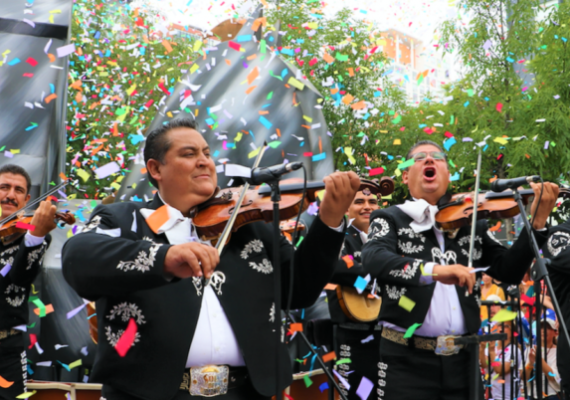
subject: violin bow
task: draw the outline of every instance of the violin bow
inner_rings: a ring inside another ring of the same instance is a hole
[[[221,255],[233,227],[238,214],[241,207],[246,194],[249,189],[250,185],[247,181],[243,187],[238,200],[234,208],[234,211],[228,221],[216,245],[219,255]],[[267,146],[266,142],[264,142],[263,146],[260,150],[252,168],[256,168],[258,167]]]
[[[59,184],[35,200],[29,203],[24,207],[18,210],[8,217],[0,221],[0,226],[4,224],[12,219],[16,218],[17,214],[30,208],[34,206],[47,198],[55,193],[60,189],[67,185],[67,181],[66,181]]]
[[[468,267],[473,267],[473,256],[475,244],[475,239],[477,216],[480,181],[481,165],[481,150],[479,147],[477,166],[477,172],[475,183],[475,187],[473,203],[472,221],[471,228],[470,246],[468,262]],[[468,296],[468,290],[466,290],[466,296]]]

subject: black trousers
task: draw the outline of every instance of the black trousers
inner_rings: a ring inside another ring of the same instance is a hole
[[[418,349],[395,343],[382,337],[380,344],[379,386],[377,400],[401,400],[405,399],[422,400],[468,400],[471,390],[469,386],[470,368],[470,359],[471,355],[467,350],[462,350],[457,354],[449,356],[438,356],[432,351]],[[483,389],[481,381],[479,379],[481,398]]]
[[[228,390],[227,394],[213,397],[212,399],[221,400],[270,400],[270,397],[266,397],[259,394],[253,387],[249,379],[245,384],[237,388],[231,389]],[[101,400],[139,400],[139,398],[114,389],[107,385],[103,385]],[[188,391],[179,390],[175,396],[168,400],[189,400],[206,399],[206,397],[196,396],[191,396]],[[161,384],[158,381],[157,384]]]
[[[16,334],[0,341],[0,375],[6,380],[13,383],[9,388],[0,388],[0,400],[14,400],[19,395],[26,391],[27,367],[27,363],[26,350],[24,344],[24,334]]]
[[[374,388],[368,399],[373,399],[378,388],[378,369],[379,359],[380,331],[359,330],[346,329],[336,325],[335,330],[335,351],[338,359],[350,359],[351,363],[344,363],[337,366],[339,374],[345,378],[351,386],[349,390],[340,383],[341,389],[349,400],[362,400],[356,393],[363,377],[365,377],[374,383]],[[362,343],[362,340],[369,338],[370,334],[374,336],[373,340]]]

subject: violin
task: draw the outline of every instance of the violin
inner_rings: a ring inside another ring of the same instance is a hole
[[[443,204],[439,205],[439,211],[435,217],[436,223],[439,229],[445,231],[453,231],[471,224],[472,215],[475,209],[474,204],[474,193],[460,193],[443,199]],[[483,192],[479,193],[477,212],[477,220],[490,218],[493,219],[500,219],[511,218],[519,214],[519,209],[511,190],[507,190],[499,193],[491,192]],[[518,190],[523,200],[523,204],[528,204],[528,199],[534,196],[534,191],[530,189]],[[565,198],[570,197],[570,190],[565,188],[560,188],[559,196]]]
[[[0,221],[0,239],[4,245],[10,244],[24,235],[29,229],[34,213],[33,211],[26,211],[30,208],[53,195],[57,191],[66,185],[65,181],[63,184],[58,185],[45,194],[14,213],[8,217]],[[60,212],[56,212],[55,219],[71,225],[75,223],[75,217],[69,212],[64,213]]]
[[[199,237],[203,240],[216,240],[221,236],[227,223],[236,210],[237,199],[240,195],[241,188],[228,188],[219,191],[215,197],[200,205],[191,213],[192,221],[197,231]],[[273,218],[273,203],[271,199],[271,188],[265,185],[257,188],[249,189],[245,192],[243,202],[238,210],[235,222],[231,229],[233,233],[246,224],[259,221],[271,222]],[[280,182],[281,199],[280,203],[280,221],[287,220],[296,217],[300,209],[305,212],[311,202],[315,202],[317,193],[325,188],[323,181],[308,182],[306,186],[306,198],[302,199],[303,188],[304,184],[295,179]],[[394,181],[388,177],[383,177],[378,183],[369,180],[361,179],[361,184],[359,190],[368,190],[374,194],[388,195],[394,192]]]

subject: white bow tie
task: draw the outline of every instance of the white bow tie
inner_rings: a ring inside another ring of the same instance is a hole
[[[402,205],[396,205],[400,209],[414,220],[410,225],[415,233],[426,231],[433,228],[435,224],[435,216],[439,210],[438,206],[429,204],[426,200],[422,199],[414,201],[407,201]]]

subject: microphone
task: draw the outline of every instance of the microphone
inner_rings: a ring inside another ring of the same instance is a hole
[[[253,185],[259,185],[259,184],[272,182],[279,179],[281,176],[294,170],[297,170],[303,167],[303,162],[293,162],[286,164],[281,164],[268,167],[261,167],[255,168],[251,170],[251,178],[245,178],[249,183]]]
[[[533,182],[540,182],[540,176],[529,176],[525,177],[522,177],[510,179],[498,179],[491,183],[491,191],[496,192],[501,192],[508,189],[513,189],[526,184]]]

